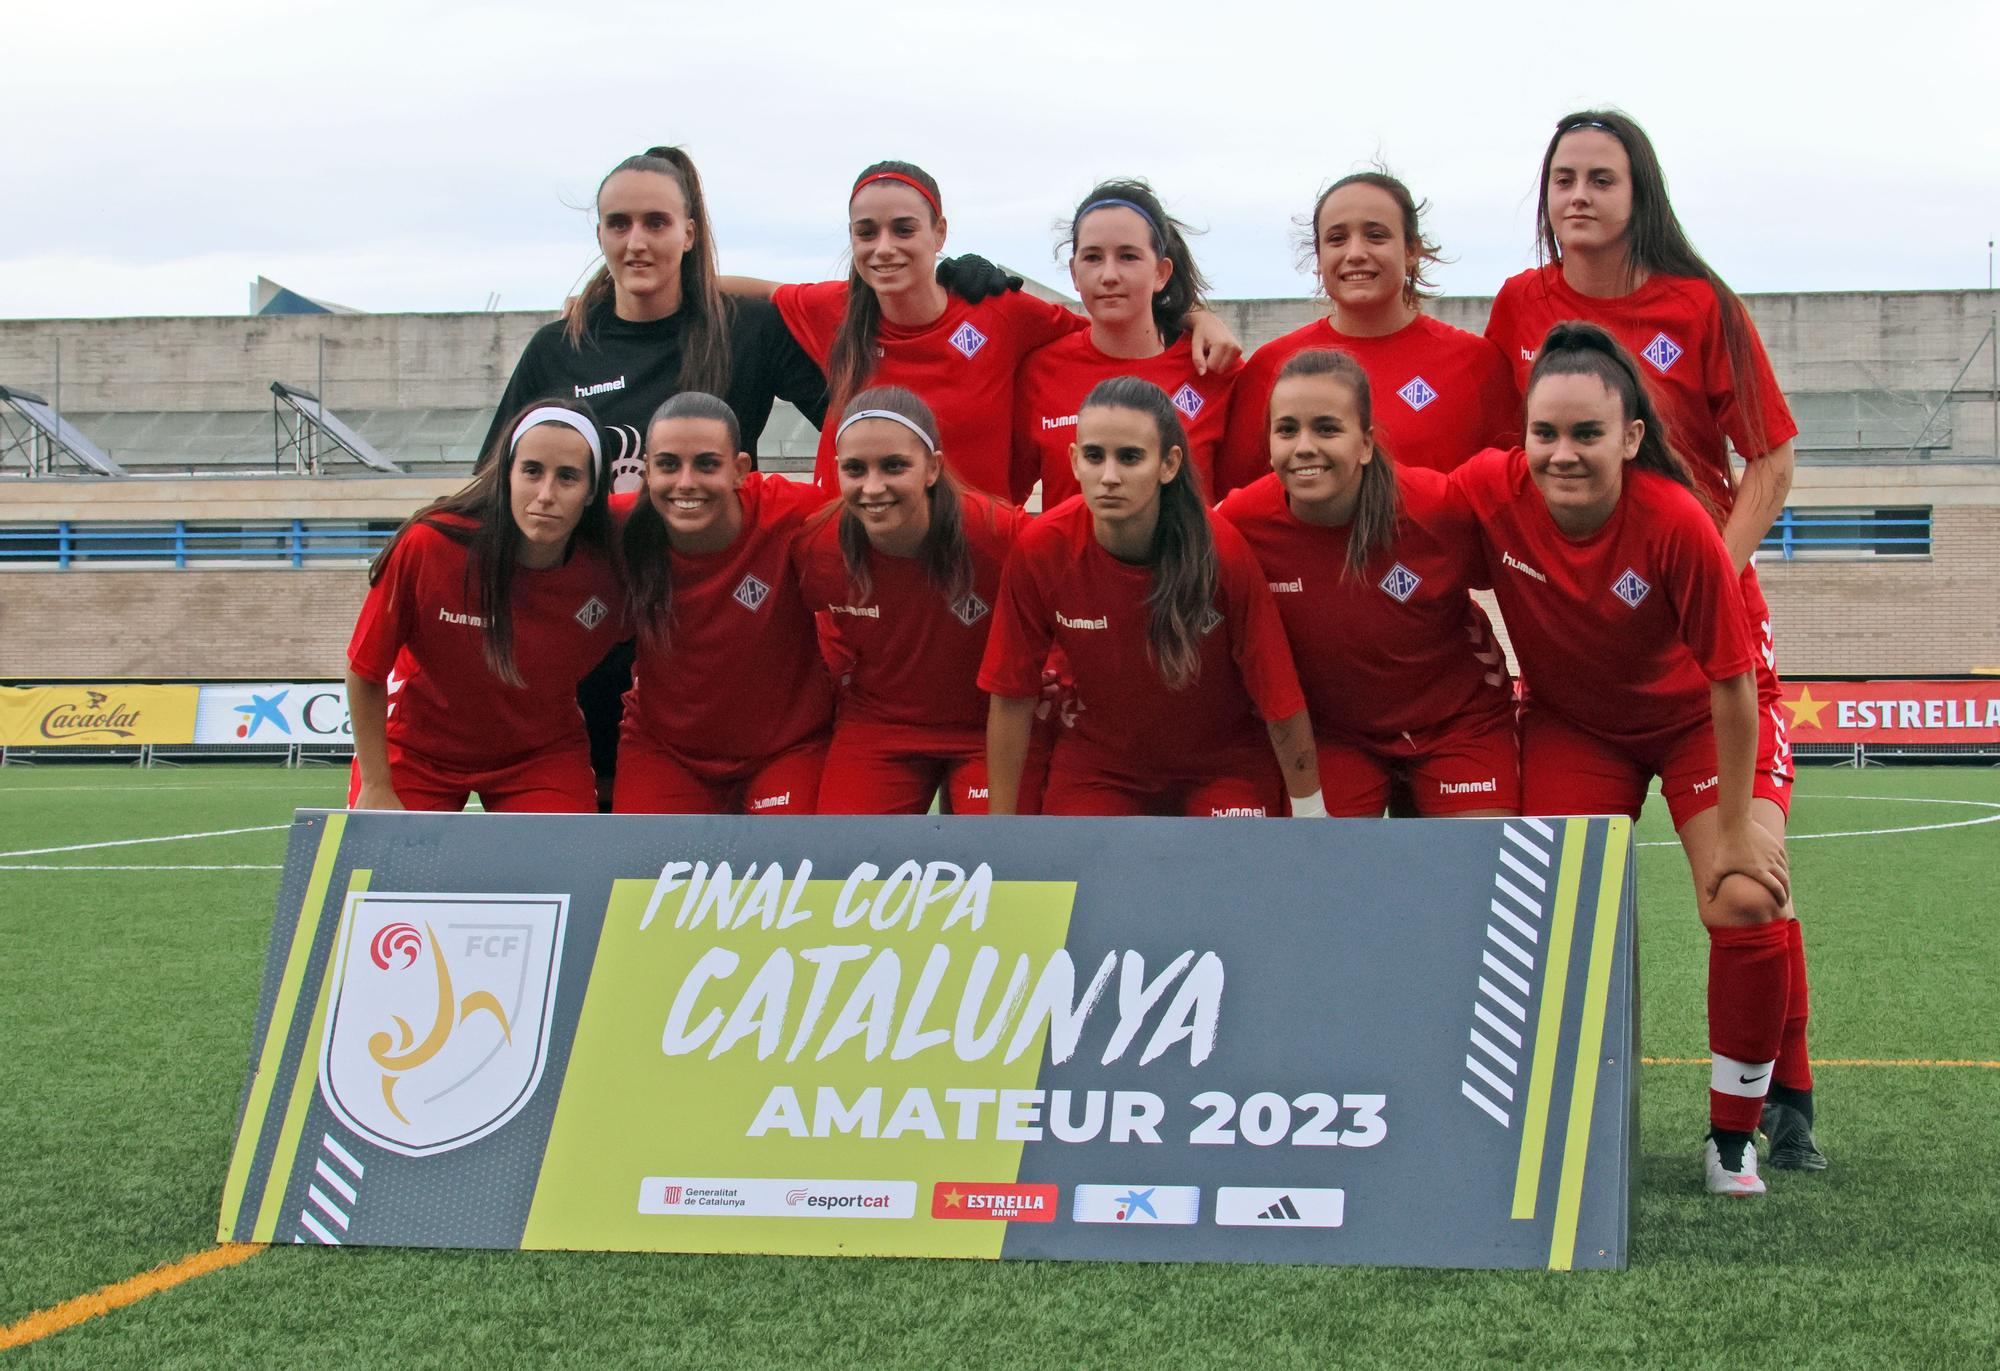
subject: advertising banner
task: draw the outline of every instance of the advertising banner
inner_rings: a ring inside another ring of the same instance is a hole
[[[300,811],[292,831],[219,1229],[222,1240],[544,1249],[1606,1268],[1625,1266],[1636,1081],[1630,822],[1622,818],[1429,822],[465,815]]]
[[[282,746],[293,743],[349,744],[353,743],[344,683],[283,683],[202,685],[193,741],[205,745]]]
[[[1785,680],[1781,703],[1790,740],[1794,743],[1865,743],[1993,744],[2000,741],[2000,677],[1959,681],[1913,680],[1846,682]]]
[[[11,747],[98,746],[185,744],[193,740],[198,692],[192,685],[104,685],[0,687],[0,745]]]

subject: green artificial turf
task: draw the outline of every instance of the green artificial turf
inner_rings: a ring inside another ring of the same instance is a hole
[[[24,1366],[498,1366],[907,1367],[1469,1365],[1990,1365],[2000,1326],[2000,1070],[1831,1065],[1819,1071],[1820,1137],[1834,1168],[1819,1177],[1775,1172],[1765,1201],[1715,1201],[1701,1192],[1694,1154],[1705,1120],[1706,1066],[1645,1065],[1629,1272],[1573,1274],[278,1248],[5,1356]],[[249,1042],[277,871],[0,871],[0,1323],[210,1246]],[[1815,1058],[2000,1060],[2000,953],[1989,886],[2000,864],[1998,824],[1795,842],[1792,869],[1813,968]],[[344,772],[226,769],[10,768],[0,773],[0,851],[285,823],[293,807],[338,804]],[[1651,1058],[1702,1058],[1706,949],[1676,847],[1639,849],[1643,1050]],[[1995,810],[1919,801],[2000,802],[2000,774],[1982,768],[1805,772],[1794,814],[1794,835],[1960,822]],[[0,858],[0,865],[277,865],[283,832]],[[1656,800],[1637,834],[1642,843],[1672,843]]]

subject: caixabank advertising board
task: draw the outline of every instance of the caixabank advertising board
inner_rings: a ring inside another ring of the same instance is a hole
[[[1410,822],[438,815],[304,812],[292,832],[219,1230],[224,1240],[549,1249],[1596,1268],[1625,1265],[1635,1084],[1630,823],[1622,818]]]

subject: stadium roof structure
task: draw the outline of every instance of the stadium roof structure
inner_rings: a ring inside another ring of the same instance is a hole
[[[66,460],[94,475],[120,477],[129,474],[71,423],[64,419],[42,396],[0,385],[0,468],[15,452],[24,455],[28,476],[53,475],[59,461]]]
[[[253,315],[352,314],[362,312],[349,307],[309,297],[260,275],[252,286],[249,312]]]
[[[270,383],[276,432],[276,457],[281,465],[288,454],[292,457],[294,470],[301,474],[318,474],[328,449],[343,452],[370,469],[387,474],[403,474],[403,468],[382,454],[362,436],[325,407],[315,395],[275,380]]]

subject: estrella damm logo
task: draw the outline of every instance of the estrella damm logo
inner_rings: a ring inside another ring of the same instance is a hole
[[[535,1093],[546,1061],[567,895],[411,894],[364,892],[350,895],[335,946],[337,965],[321,1048],[320,1089],[329,1108],[353,1131],[390,1151],[413,1157],[449,1151],[483,1138],[508,1122]]]

